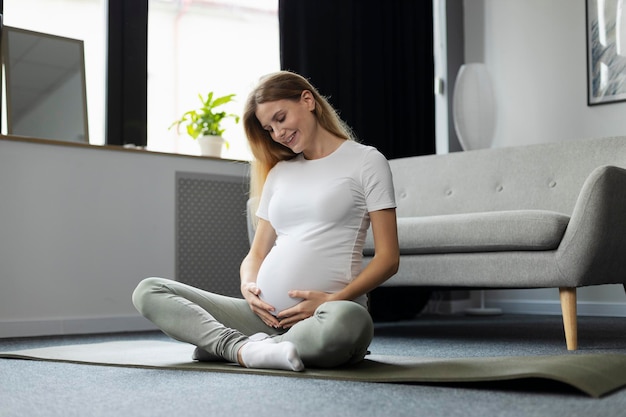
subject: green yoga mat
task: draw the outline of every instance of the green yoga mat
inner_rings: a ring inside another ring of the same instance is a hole
[[[48,347],[0,353],[0,358],[37,360],[108,366],[244,373],[306,378],[315,378],[367,382],[392,383],[460,383],[515,380],[533,378],[545,379],[567,384],[593,397],[599,398],[626,385],[626,354],[583,354],[575,353],[545,356],[513,356],[457,358],[410,357],[370,355],[360,364],[334,369],[308,369],[303,372],[243,368],[237,365],[219,362],[197,362],[190,359],[194,347],[185,343],[158,341],[122,341]]]

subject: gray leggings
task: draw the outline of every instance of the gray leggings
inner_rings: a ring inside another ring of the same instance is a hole
[[[147,278],[140,282],[133,294],[133,302],[138,311],[172,338],[198,346],[195,356],[203,360],[222,359],[237,363],[237,352],[249,340],[248,336],[261,332],[271,335],[277,342],[288,341],[294,343],[305,366],[320,367],[331,367],[362,361],[373,336],[373,323],[367,309],[353,301],[333,301],[320,305],[313,316],[298,323],[286,331],[267,326],[250,308],[245,300],[212,293],[172,280],[161,278]]]

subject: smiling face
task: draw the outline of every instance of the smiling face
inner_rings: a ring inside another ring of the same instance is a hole
[[[315,106],[315,101],[310,91],[304,90],[298,100],[290,100],[286,99],[258,104],[255,114],[262,127],[269,132],[272,140],[290,149],[295,153],[300,153],[304,152],[314,144],[317,127],[317,120],[313,113]]]

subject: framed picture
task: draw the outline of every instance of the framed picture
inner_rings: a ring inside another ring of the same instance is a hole
[[[587,40],[587,63],[588,105],[604,104],[626,100],[626,0],[586,0]]]

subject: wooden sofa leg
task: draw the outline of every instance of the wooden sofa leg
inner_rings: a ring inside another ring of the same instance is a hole
[[[577,334],[577,301],[576,288],[561,287],[563,288],[559,288],[561,306],[567,349],[570,350],[577,350],[578,339]]]

